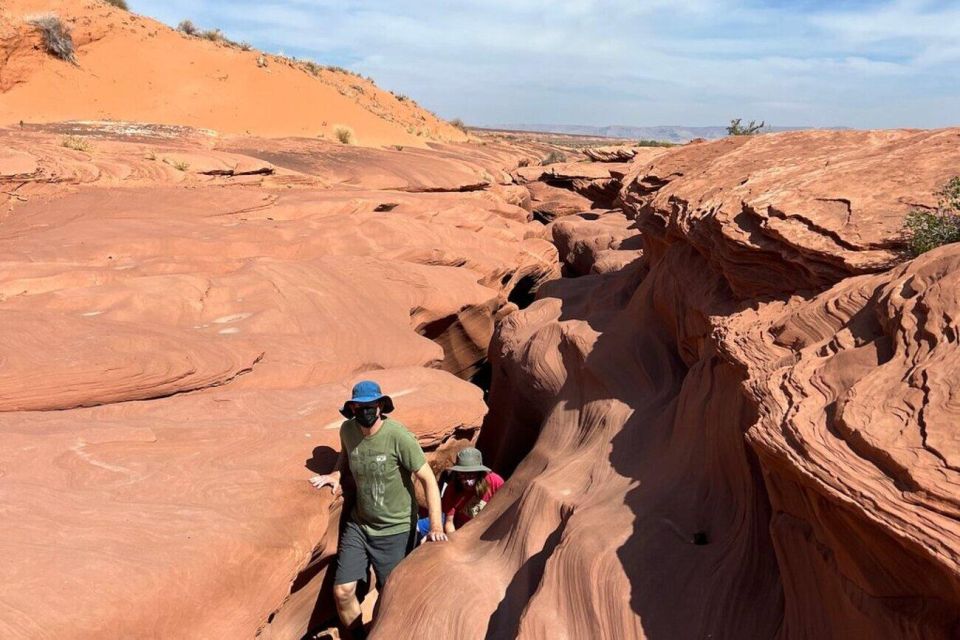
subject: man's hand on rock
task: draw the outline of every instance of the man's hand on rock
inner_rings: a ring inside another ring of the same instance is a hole
[[[448,536],[444,531],[440,530],[431,530],[426,537],[427,542],[444,542],[448,541]]]
[[[334,495],[338,495],[340,491],[340,472],[332,472],[334,473],[323,475],[317,475],[310,478],[310,482],[315,488],[320,489],[329,485]]]

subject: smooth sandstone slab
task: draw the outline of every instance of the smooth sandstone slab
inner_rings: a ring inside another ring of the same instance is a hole
[[[0,618],[0,634],[7,638],[212,637],[235,634],[250,636],[282,602],[296,572],[326,528],[331,496],[314,491],[306,481],[314,464],[332,465],[338,443],[338,406],[349,392],[349,379],[341,383],[287,390],[221,389],[146,402],[116,404],[66,412],[0,413],[0,474],[6,523],[0,543],[6,561],[0,571],[0,596],[5,612]],[[369,372],[397,397],[397,417],[424,436],[478,421],[484,412],[480,390],[441,371],[416,368]]]
[[[33,169],[0,218],[0,322],[7,330],[0,339],[0,490],[4,521],[0,549],[9,560],[0,569],[0,634],[3,638],[252,637],[284,603],[302,570],[313,560],[330,560],[331,498],[310,488],[306,479],[334,464],[340,405],[354,380],[376,378],[397,401],[397,418],[407,423],[427,447],[443,447],[474,435],[485,411],[481,389],[464,380],[482,366],[495,318],[515,312],[517,291],[526,296],[557,273],[556,250],[544,240],[528,236],[527,212],[493,193],[446,193],[441,175],[432,194],[343,186],[319,162],[311,174],[271,162],[274,172],[238,177],[217,169],[266,166],[261,158],[211,147],[202,137],[172,140],[151,129],[78,128],[93,140],[89,153],[63,148],[60,131],[0,132],[6,147],[31,158]],[[407,167],[413,155],[382,165],[382,171],[412,172],[427,180],[431,171]],[[291,629],[307,632],[311,610],[278,616]],[[258,147],[285,159],[289,142],[259,141]],[[482,163],[513,162],[511,154],[486,149]],[[189,159],[191,167],[180,171],[163,157]],[[424,154],[428,167],[446,163]]]

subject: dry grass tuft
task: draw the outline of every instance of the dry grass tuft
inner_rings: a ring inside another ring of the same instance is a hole
[[[62,146],[69,149],[82,152],[90,152],[93,146],[85,139],[79,136],[67,136],[62,141]]]
[[[353,130],[349,127],[343,126],[337,126],[334,131],[336,138],[343,144],[354,144],[355,139]]]
[[[56,15],[50,14],[29,19],[29,23],[37,27],[41,32],[46,50],[52,55],[70,63],[77,64],[74,45],[70,31]]]
[[[541,161],[541,165],[545,166],[547,165],[565,162],[567,157],[562,153],[556,150],[552,150]]]

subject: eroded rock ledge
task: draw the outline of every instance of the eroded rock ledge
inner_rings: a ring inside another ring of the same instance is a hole
[[[374,637],[541,638],[953,638],[960,632],[960,529],[956,385],[958,354],[960,246],[948,246],[909,262],[898,251],[903,216],[912,207],[934,204],[933,192],[960,167],[960,130],[928,132],[806,132],[733,139],[685,147],[633,165],[620,199],[642,238],[642,255],[614,272],[593,273],[593,256],[616,247],[590,241],[599,236],[625,240],[616,232],[554,227],[569,247],[584,246],[578,278],[552,282],[541,289],[536,304],[503,320],[492,342],[493,384],[480,444],[498,470],[515,473],[499,497],[448,546],[417,551],[393,576]]]

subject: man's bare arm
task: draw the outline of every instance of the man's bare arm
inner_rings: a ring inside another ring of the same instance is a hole
[[[346,464],[346,456],[343,450],[338,453],[338,457],[333,469],[330,473],[323,475],[316,475],[309,479],[311,483],[316,489],[321,489],[325,486],[330,486],[332,491],[335,495],[339,494],[341,473],[342,469]]]
[[[430,542],[446,541],[447,537],[442,523],[441,508],[441,501],[439,489],[435,476],[429,464],[425,463],[415,473],[422,485],[426,497],[430,520],[430,531],[427,537]]]

